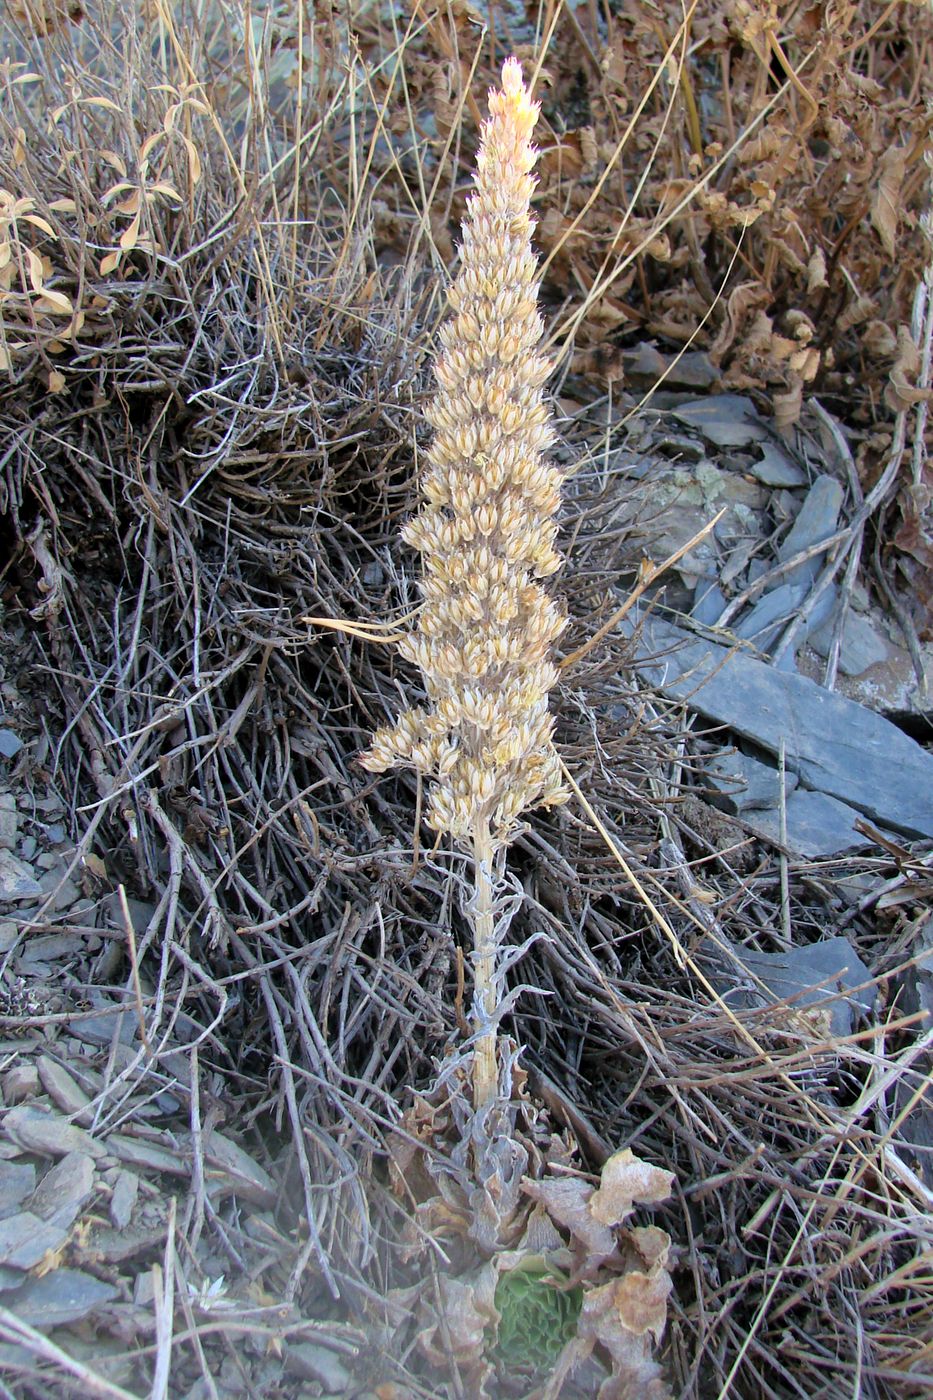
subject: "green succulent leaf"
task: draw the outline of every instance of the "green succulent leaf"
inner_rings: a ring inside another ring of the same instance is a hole
[[[574,1337],[583,1299],[582,1288],[561,1288],[559,1276],[538,1261],[501,1274],[496,1288],[495,1303],[500,1316],[497,1342],[494,1353],[498,1365],[512,1369],[540,1371],[553,1364],[565,1344]]]

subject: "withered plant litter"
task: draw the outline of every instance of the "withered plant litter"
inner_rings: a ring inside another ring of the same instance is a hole
[[[65,794],[84,905],[74,920],[47,901],[21,939],[88,925],[101,949],[26,986],[4,982],[1,1023],[16,1059],[67,1057],[83,1017],[127,1009],[112,1038],[84,1051],[103,1084],[82,1124],[107,1153],[135,1163],[159,1226],[122,1256],[100,1242],[104,1187],[44,1272],[82,1270],[118,1290],[90,1325],[37,1328],[0,1304],[0,1372],[19,1395],[205,1396],[254,1395],[499,1396],[921,1396],[933,1385],[931,1177],[902,1134],[925,1090],[930,1030],[884,996],[929,891],[929,856],[893,853],[786,867],[769,846],[729,849],[691,820],[690,745],[681,710],[636,683],[626,637],[604,623],[655,574],[618,522],[626,488],[607,468],[619,423],[644,397],[625,377],[628,351],[648,344],[659,380],[702,351],[716,387],[750,391],[789,435],[810,393],[849,435],[889,591],[915,638],[929,635],[933,563],[924,434],[929,393],[928,239],[931,13],[926,4],[505,6],[243,6],[236,0],[8,1],[0,14],[0,475],[4,696],[31,729],[18,780]],[[509,851],[510,953],[503,968],[510,1128],[481,1145],[459,1054],[470,1033],[465,858],[424,828],[418,778],[367,774],[358,757],[418,692],[418,676],[395,649],[419,605],[414,555],[400,543],[431,437],[422,414],[486,96],[513,53],[542,105],[536,212],[547,351],[557,357],[565,486],[561,588],[569,618],[552,706],[571,803],[534,816]],[[845,1038],[788,1005],[737,1011],[716,992],[725,949],[771,949],[788,924],[800,943],[844,926],[877,983],[875,1019]],[[846,882],[867,874],[918,890],[896,913],[843,897]]]

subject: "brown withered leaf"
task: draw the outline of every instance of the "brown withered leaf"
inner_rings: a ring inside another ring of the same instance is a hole
[[[608,1226],[621,1224],[632,1212],[637,1204],[653,1204],[669,1198],[674,1180],[674,1174],[638,1159],[630,1148],[619,1150],[609,1158],[602,1168],[600,1186],[593,1194],[588,1209],[594,1219]]]
[[[76,24],[84,18],[83,6],[76,0],[7,0],[8,7],[12,15],[40,36],[47,37],[65,28],[69,21]]]
[[[529,1254],[554,1255],[563,1248],[564,1242],[551,1217],[542,1205],[538,1203],[531,1211],[519,1246],[513,1253],[516,1258],[521,1258]],[[500,1256],[500,1260],[505,1261],[507,1257],[505,1253]],[[500,1267],[509,1267],[503,1263]]]
[[[590,1184],[576,1177],[550,1178],[537,1181],[526,1178],[523,1182],[524,1193],[543,1205],[552,1219],[569,1231],[575,1244],[582,1249],[584,1256],[584,1271],[597,1267],[616,1252],[616,1238],[612,1227],[594,1218],[589,1206],[595,1192]]]
[[[879,167],[878,184],[871,202],[871,220],[889,257],[894,258],[898,223],[898,212],[901,201],[901,189],[905,174],[907,151],[901,147],[889,147],[882,156]]]
[[[912,556],[933,575],[933,536],[924,528],[923,513],[917,510],[911,499],[913,493],[904,491],[901,496],[900,501],[903,518],[894,535],[892,542],[897,549]]]
[[[495,1306],[495,1295],[499,1268],[491,1261],[469,1276],[458,1278],[439,1275],[433,1288],[424,1290],[422,1298],[422,1312],[430,1319],[418,1336],[419,1347],[433,1364],[440,1366],[449,1365],[451,1358],[468,1370],[474,1380],[482,1382],[489,1369],[483,1361],[486,1329],[498,1325],[499,1314]],[[471,1393],[482,1394],[482,1389]]]
[[[929,524],[931,487],[923,484],[903,488],[898,498],[902,519],[892,539],[893,546],[902,553],[898,565],[901,575],[909,582],[911,609],[920,638],[926,639],[933,634],[933,529]]]
[[[826,272],[826,260],[822,249],[818,246],[811,254],[806,265],[807,287],[808,294],[829,286]]]
[[[562,1350],[541,1400],[558,1400],[565,1380],[582,1364],[599,1344],[611,1358],[611,1373],[598,1390],[598,1400],[669,1400],[670,1392],[652,1355],[652,1345],[661,1339],[666,1320],[666,1302],[672,1287],[670,1276],[662,1266],[648,1272],[634,1270],[586,1293],[578,1321],[576,1337]]]
[[[788,388],[782,392],[774,392],[772,400],[774,421],[776,428],[780,431],[786,431],[799,420],[802,409],[802,380],[799,375],[791,374]]]
[[[930,400],[933,395],[929,389],[919,388],[915,382],[920,370],[920,353],[907,326],[900,324],[897,331],[897,353],[885,394],[888,405],[896,412],[908,410],[918,403]]]
[[[671,1239],[667,1232],[655,1226],[633,1227],[626,1232],[626,1246],[635,1252],[642,1265],[653,1271],[660,1268],[666,1268],[671,1250]]]
[[[768,297],[757,283],[747,281],[733,289],[726,300],[726,311],[722,325],[710,350],[710,358],[715,365],[720,365],[747,322],[767,301]]]
[[[635,1270],[619,1279],[593,1290],[585,1297],[578,1325],[578,1338],[604,1347],[612,1358],[612,1375],[599,1389],[599,1400],[635,1400],[635,1396],[650,1400],[665,1400],[670,1392],[652,1355],[652,1341],[659,1342],[666,1320],[666,1301],[672,1287],[670,1276],[663,1270],[652,1276]]]
[[[893,357],[897,351],[897,341],[895,333],[882,320],[872,319],[865,326],[860,335],[860,341],[865,350],[876,358],[880,359],[888,356]]]
[[[632,1270],[613,1282],[592,1290],[585,1298],[578,1331],[584,1335],[588,1334],[614,1351],[608,1336],[622,1332],[625,1336],[625,1350],[627,1354],[629,1335],[643,1339],[649,1333],[656,1343],[660,1340],[666,1321],[666,1301],[672,1286],[670,1275],[662,1268],[653,1274]]]
[[[637,1204],[653,1204],[669,1198],[674,1178],[672,1173],[643,1162],[627,1148],[614,1153],[603,1165],[599,1188],[576,1176],[552,1176],[537,1180],[525,1178],[522,1184],[523,1192],[541,1205],[556,1223],[568,1231],[577,1257],[575,1275],[580,1278],[593,1278],[604,1263],[614,1258],[618,1266],[626,1258],[619,1250],[618,1227],[631,1215]],[[639,1266],[646,1261],[639,1253],[634,1262]],[[628,1231],[621,1241],[632,1240],[632,1233]]]

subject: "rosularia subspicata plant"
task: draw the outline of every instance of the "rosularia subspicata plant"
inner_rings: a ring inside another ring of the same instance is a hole
[[[535,150],[530,140],[539,109],[530,99],[518,60],[511,58],[503,66],[501,91],[491,90],[463,231],[460,270],[447,295],[452,315],[443,327],[435,370],[437,389],[426,415],[434,430],[422,484],[424,504],[402,536],[422,556],[421,605],[415,630],[400,643],[400,652],[423,673],[428,705],[406,711],[394,725],[379,730],[361,762],[372,773],[405,763],[432,780],[426,820],[435,831],[448,834],[473,857],[475,884],[471,913],[474,929],[474,1102],[478,1109],[497,1092],[495,1015],[499,994],[493,889],[496,857],[519,830],[521,814],[531,807],[560,804],[567,796],[553,742],[547,695],[557,679],[550,651],[566,619],[540,583],[561,566],[554,545],[562,475],[544,458],[553,438],[542,390],[552,366],[537,350],[544,328],[537,307],[537,261],[531,245]]]

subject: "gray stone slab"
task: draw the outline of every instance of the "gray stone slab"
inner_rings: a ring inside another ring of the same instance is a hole
[[[31,1195],[35,1187],[36,1172],[33,1164],[2,1161],[0,1165],[0,1219],[4,1218],[15,1211],[27,1196]]]
[[[688,351],[677,356],[663,355],[652,342],[643,342],[621,352],[626,385],[652,388],[662,380],[666,389],[708,389],[720,379],[720,371],[712,362],[708,354],[701,351]]]
[[[125,1046],[131,1045],[136,1037],[138,1023],[135,1008],[127,1006],[118,1010],[101,1010],[98,1014],[76,1016],[69,1026],[70,1032],[81,1040],[92,1045],[109,1046],[116,1034],[119,1042]],[[90,1000],[96,999],[91,995]]]
[[[676,419],[697,429],[710,441],[721,447],[743,447],[767,437],[767,427],[759,415],[752,399],[746,396],[734,394],[711,395],[678,405],[671,413]]]
[[[861,814],[850,806],[822,792],[798,789],[786,800],[786,835],[782,844],[779,809],[746,809],[741,814],[742,820],[755,834],[775,845],[784,845],[789,852],[804,859],[814,859],[845,852],[868,844],[867,838],[856,831],[854,824]]]
[[[854,701],[827,690],[803,675],[784,673],[752,657],[706,640],[697,641],[680,629],[652,618],[645,621],[639,645],[641,670],[669,694],[684,699],[691,708],[716,723],[726,726],[774,755],[785,741],[787,767],[798,774],[801,785],[837,797],[880,825],[913,836],[933,837],[933,756],[889,721]],[[689,638],[677,651],[670,648]]]
[[[20,954],[21,964],[26,965],[41,962],[49,963],[78,955],[84,950],[85,941],[82,934],[58,933],[31,937],[24,944]]]
[[[93,1158],[105,1156],[105,1149],[86,1132],[60,1116],[33,1105],[21,1105],[8,1110],[2,1125],[4,1135],[23,1151],[46,1157],[63,1157],[71,1153],[84,1153]]]
[[[57,1250],[68,1238],[69,1228],[43,1221],[32,1212],[25,1211],[0,1222],[0,1264],[12,1268],[26,1270],[34,1268],[50,1250]]]
[[[871,1014],[877,999],[877,991],[870,971],[845,938],[840,936],[821,940],[813,944],[796,946],[780,953],[765,953],[751,949],[737,949],[733,977],[747,971],[751,978],[751,986],[731,985],[719,974],[714,980],[731,1005],[750,1006],[763,1004],[760,983],[777,1001],[799,1011],[821,1013],[828,1033],[836,1037],[850,1034],[857,1019]]]
[[[23,747],[23,741],[12,731],[6,728],[0,728],[0,757],[10,759],[16,756]]]
[[[708,578],[700,578],[696,584],[694,604],[692,610],[692,616],[699,622],[705,625],[715,625],[725,608],[727,601],[724,594],[715,582]]]
[[[40,885],[52,911],[58,912],[69,908],[78,899],[80,892],[76,884],[70,878],[64,877],[60,869],[54,869],[48,871],[40,877]]]
[[[769,487],[780,488],[790,488],[804,485],[807,480],[805,471],[775,444],[767,443],[762,446],[762,459],[750,465],[749,471],[758,480]]]
[[[118,1297],[119,1291],[114,1285],[103,1282],[80,1270],[62,1268],[35,1279],[30,1279],[6,1304],[22,1320],[46,1333],[54,1328],[78,1321]]]
[[[819,476],[813,483],[790,530],[777,549],[778,558],[783,562],[800,552],[827,539],[836,530],[843,497],[843,487],[835,477]],[[815,577],[821,565],[821,558],[817,555],[796,566],[784,575],[785,582],[805,581]]]
[[[84,1153],[74,1152],[68,1154],[55,1164],[45,1175],[33,1195],[30,1205],[31,1210],[42,1220],[69,1227],[93,1192],[95,1180],[94,1164],[91,1157]]]
[[[41,895],[43,889],[35,877],[32,869],[9,850],[0,848],[0,900],[15,901],[34,899]]]
[[[12,793],[0,793],[0,848],[8,850],[14,850],[16,846],[18,833],[18,814],[16,800]]]
[[[889,646],[879,629],[865,615],[849,612],[844,623],[839,658],[839,667],[843,674],[850,676],[860,676],[871,666],[887,660]],[[808,640],[813,649],[823,657],[828,657],[833,635],[833,627],[828,624],[809,633]]]
[[[809,638],[811,633],[827,625],[836,611],[838,600],[838,588],[834,585],[829,585],[817,598],[808,615],[800,635]]]
[[[765,594],[752,608],[745,613],[733,628],[735,635],[752,642],[759,651],[767,652],[777,640],[801,605],[807,593],[807,585],[783,583]]]
[[[734,815],[740,814],[749,809],[778,808],[781,799],[779,770],[740,752],[725,755],[718,755],[709,762],[701,776],[701,782],[708,791],[710,800],[718,809]],[[785,793],[789,795],[797,786],[797,776],[791,772],[785,772]]]
[[[129,1225],[138,1195],[140,1181],[136,1175],[126,1170],[121,1170],[118,1174],[112,1192],[109,1207],[110,1219],[115,1229],[120,1230],[124,1229]]]
[[[43,1055],[38,1058],[36,1066],[42,1086],[52,1099],[55,1106],[63,1113],[78,1120],[80,1126],[86,1126],[82,1116],[90,1104],[91,1100],[74,1078],[67,1070],[50,1056]]]

